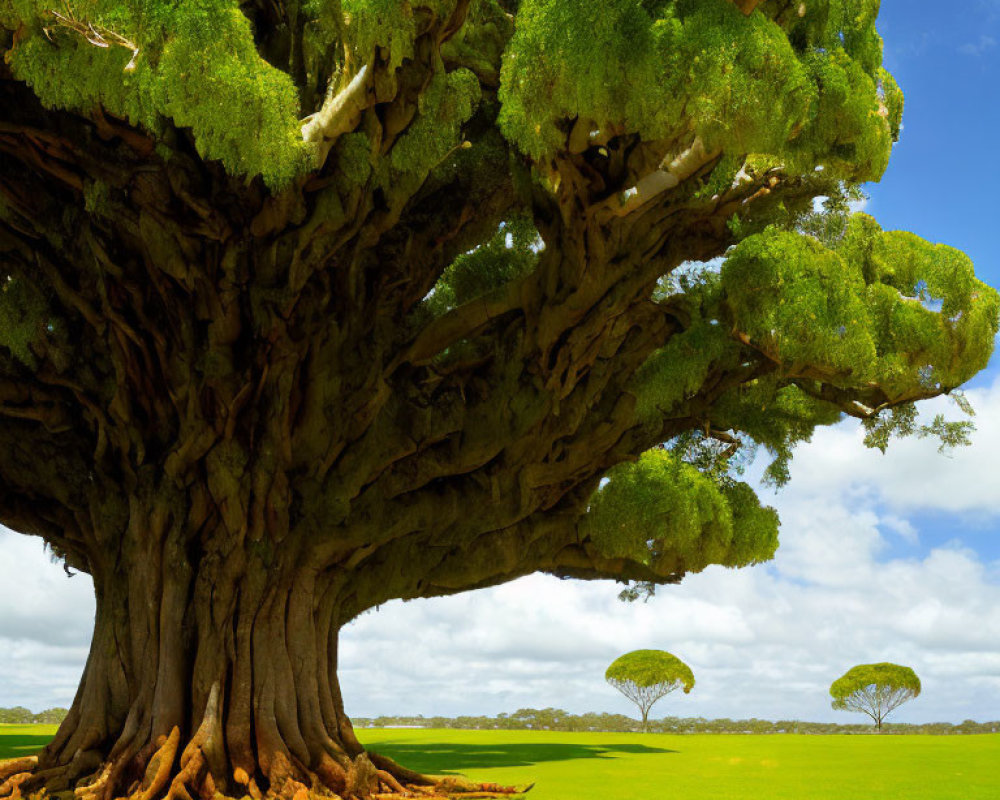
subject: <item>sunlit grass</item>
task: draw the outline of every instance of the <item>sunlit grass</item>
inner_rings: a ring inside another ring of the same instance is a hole
[[[357,731],[364,744],[414,769],[433,774],[462,773],[470,778],[513,784],[536,783],[529,800],[655,800],[672,797],[697,800],[996,800],[1000,795],[1000,735],[930,736],[689,735],[402,729],[366,729]],[[55,726],[0,725],[0,760],[29,754],[42,747],[55,732]]]
[[[50,740],[57,730],[57,725],[20,725],[0,724],[0,760],[15,758],[33,754],[41,748]]]
[[[991,800],[1000,799],[1000,735],[930,736],[691,735],[401,729],[358,730],[364,744],[414,769],[430,773],[461,772],[472,778],[515,784],[536,782],[530,800],[610,800],[676,798],[695,800]]]

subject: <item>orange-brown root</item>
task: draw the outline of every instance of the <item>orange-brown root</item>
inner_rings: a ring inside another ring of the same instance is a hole
[[[0,761],[0,798],[15,800],[21,800],[21,785],[32,777],[37,766],[38,760],[36,756],[31,756],[4,761]]]
[[[340,770],[340,780],[331,781],[324,771],[312,772],[281,763],[265,793],[254,778],[238,767],[232,777],[242,792],[237,793],[252,800],[498,800],[508,800],[527,791],[532,787],[508,787],[493,783],[474,783],[459,777],[426,776],[395,764],[392,760],[374,753],[362,753]],[[175,727],[168,736],[161,736],[153,753],[148,759],[142,781],[136,780],[126,791],[122,800],[216,800],[223,797],[210,770],[203,746],[206,737],[195,735],[178,757],[181,735]],[[20,800],[28,794],[33,797],[44,774],[37,772],[38,758],[28,757],[0,763],[0,800]],[[119,795],[116,786],[122,773],[122,764],[108,762],[73,790],[74,800],[108,800]],[[21,785],[33,778],[37,779],[25,787]]]
[[[112,780],[114,771],[112,763],[106,763],[93,781],[79,786],[74,789],[74,795],[77,800],[102,800],[109,792],[113,784]]]

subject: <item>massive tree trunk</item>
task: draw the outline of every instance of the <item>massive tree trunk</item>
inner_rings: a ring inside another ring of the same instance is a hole
[[[367,794],[373,787],[361,784],[371,776],[352,768],[362,750],[343,711],[336,679],[336,643],[340,624],[334,580],[319,580],[310,568],[267,564],[259,557],[244,558],[234,540],[229,555],[206,556],[193,565],[177,537],[169,535],[128,559],[125,574],[97,575],[98,607],[93,646],[81,686],[68,719],[41,758],[39,768],[51,790],[99,769],[84,796],[116,796],[141,790],[149,798],[162,792],[184,798],[182,790],[211,797],[215,789],[229,795],[288,792],[289,780],[311,787],[316,779],[343,796]]]
[[[33,775],[16,775],[6,789],[25,793],[44,785],[51,793],[72,789],[83,800],[105,800],[112,797],[214,798],[217,791],[229,796],[305,798],[307,792],[363,798],[375,793],[403,793],[407,784],[420,784],[444,796],[465,791],[500,792],[500,787],[468,786],[425,779],[378,756],[365,754],[344,711],[336,675],[338,631],[358,602],[348,568],[318,569],[302,530],[293,536],[278,515],[263,539],[249,540],[247,519],[234,532],[222,526],[208,533],[195,527],[206,488],[190,491],[186,507],[176,492],[140,493],[130,504],[130,517],[119,547],[91,565],[97,599],[94,638],[81,685],[67,719],[40,756]]]

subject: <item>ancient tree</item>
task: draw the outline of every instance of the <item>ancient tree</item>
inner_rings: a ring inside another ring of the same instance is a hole
[[[960,440],[965,430],[940,420],[921,428],[912,403],[953,390],[986,364],[996,329],[997,299],[962,254],[849,213],[860,184],[880,177],[900,128],[902,93],[882,66],[875,0],[282,0],[0,0],[0,523],[44,540],[69,567],[92,575],[98,603],[93,646],[76,700],[56,738],[38,759],[0,767],[0,795],[75,788],[80,799],[135,798],[395,793],[422,778],[362,749],[344,713],[336,676],[338,628],[365,610],[394,598],[432,597],[500,583],[530,573],[622,581],[632,595],[716,563],[736,567],[771,557],[778,521],[737,474],[755,445],[772,453],[771,478],[784,479],[792,446],[847,414],[865,422],[875,446],[894,433],[929,432]]]
[[[641,715],[642,730],[647,733],[649,711],[658,700],[677,689],[682,689],[685,694],[690,692],[696,682],[689,666],[675,656],[665,651],[644,649],[630,652],[618,657],[608,668],[605,675],[606,681],[639,707]]]
[[[920,680],[912,668],[891,663],[857,665],[849,670],[829,687],[833,709],[859,712],[867,714],[875,724],[876,730],[881,731],[883,721],[889,713],[904,703],[920,695],[921,689]]]

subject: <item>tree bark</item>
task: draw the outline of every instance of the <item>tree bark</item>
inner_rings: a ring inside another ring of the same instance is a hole
[[[320,570],[310,563],[307,536],[274,544],[288,530],[280,524],[256,542],[224,528],[196,539],[188,523],[197,509],[180,509],[175,494],[133,499],[128,528],[115,555],[91,564],[97,599],[95,629],[86,669],[71,710],[30,775],[20,774],[14,782],[0,780],[0,796],[27,794],[44,786],[51,794],[71,790],[79,800],[105,800],[126,796],[142,800],[210,800],[218,795],[306,799],[310,793],[347,798],[405,794],[408,785],[424,785],[424,796],[450,797],[470,791],[503,794],[502,788],[451,781],[442,785],[363,750],[345,713],[336,674],[338,633],[343,623],[342,598],[352,573],[344,568]]]
[[[177,535],[166,535],[122,555],[121,570],[94,572],[98,603],[93,644],[81,686],[67,720],[40,759],[39,774],[54,791],[96,771],[83,797],[101,798],[141,792],[144,797],[206,794],[281,793],[290,780],[310,785],[315,775],[336,792],[346,790],[350,765],[362,751],[343,712],[336,687],[335,664],[338,622],[308,571],[283,575],[282,580],[266,582],[267,567],[262,558],[240,554],[236,539],[228,558],[208,553],[190,559]]]

